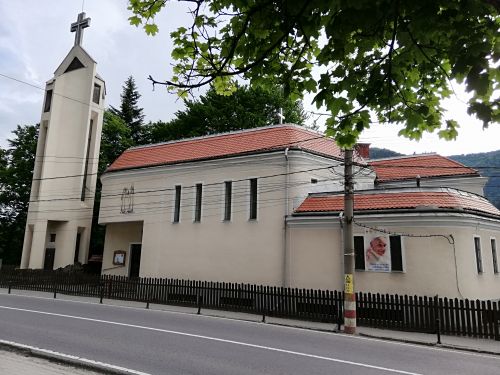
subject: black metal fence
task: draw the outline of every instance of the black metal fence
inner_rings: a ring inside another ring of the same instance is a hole
[[[77,273],[51,272],[36,270],[0,271],[0,286],[5,288],[52,292],[80,296],[137,301],[149,303],[191,306],[199,309],[203,308],[236,311],[269,316],[310,320],[342,324],[343,308],[343,293],[338,291],[286,288],[257,285],[172,279],[144,278],[130,279],[125,277],[104,275],[102,276]],[[467,336],[500,340],[500,302],[490,301],[449,299],[440,297],[430,297],[361,293],[357,293],[357,325],[400,330]]]

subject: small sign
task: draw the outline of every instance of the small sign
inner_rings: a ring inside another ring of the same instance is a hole
[[[125,265],[126,252],[122,250],[116,250],[118,251],[114,251],[113,258],[113,265],[121,265],[121,266]]]
[[[353,275],[351,274],[346,274],[345,276],[345,280],[344,289],[345,293],[350,293],[350,294],[354,293],[353,279]]]

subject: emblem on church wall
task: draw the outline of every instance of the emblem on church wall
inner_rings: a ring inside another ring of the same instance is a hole
[[[134,208],[134,187],[135,186],[131,185],[130,188],[123,188],[121,196],[121,208],[120,210],[122,214],[125,214],[132,213]]]

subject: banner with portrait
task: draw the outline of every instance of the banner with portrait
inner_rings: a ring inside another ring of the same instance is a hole
[[[381,235],[380,233],[369,233],[365,235],[365,268],[367,271],[380,272],[391,272],[391,253],[389,237],[385,235]]]

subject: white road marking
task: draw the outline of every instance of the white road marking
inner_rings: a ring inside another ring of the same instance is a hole
[[[372,337],[366,337],[354,335],[344,335],[339,332],[330,332],[322,330],[292,326],[288,326],[283,324],[273,324],[271,321],[269,324],[276,328],[312,332],[323,335],[333,335],[337,338],[356,340],[380,342],[386,344],[411,347],[423,350],[437,351],[469,356],[486,358],[500,360],[500,356],[489,354],[485,354],[477,353],[465,350],[461,350],[431,346],[426,343],[416,344],[394,340]],[[70,298],[66,299],[53,299],[53,297],[34,296],[12,293],[4,296],[13,296],[49,300],[59,302],[69,302],[83,304],[98,305],[106,307],[144,311],[144,308],[138,307],[113,304],[101,304],[97,302],[82,301],[76,300]],[[148,311],[153,311],[170,314],[186,315],[191,316],[195,315],[199,318],[204,318],[220,320],[238,321],[247,324],[253,324],[262,326],[262,322],[218,316],[202,315],[186,312],[161,309],[151,309]]]
[[[120,371],[120,372],[135,375],[150,375],[150,374],[143,372],[106,363],[72,355],[50,350],[28,345],[10,341],[0,340],[0,344],[2,344],[10,346],[33,351],[37,353],[45,354],[53,357],[60,358],[71,361],[84,363],[101,369],[105,368],[106,369]]]
[[[104,320],[83,317],[63,314],[53,313],[41,311],[3,306],[0,306],[0,308],[8,310],[19,311],[51,316],[87,321],[106,324],[115,325],[146,330],[171,334],[225,343],[248,347],[289,354],[298,356],[324,360],[339,363],[389,372],[410,375],[422,375],[422,374],[378,366],[371,365],[359,362],[349,361],[336,358],[320,356],[311,354],[293,351],[277,348],[253,344],[238,341],[230,340],[207,336],[187,333],[178,331],[169,330],[137,325]]]

